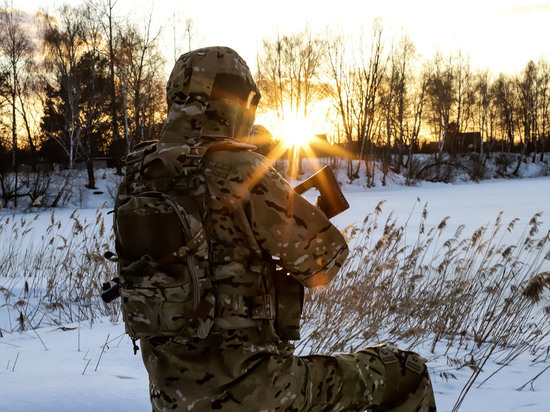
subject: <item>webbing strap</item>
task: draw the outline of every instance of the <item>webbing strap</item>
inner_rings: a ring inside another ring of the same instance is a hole
[[[409,354],[406,360],[405,370],[405,374],[399,388],[400,393],[406,395],[416,390],[420,381],[421,377],[421,373],[424,365],[419,356],[415,354]]]
[[[394,353],[390,350],[385,347],[381,347],[379,350],[379,355],[381,360],[384,364],[386,371],[386,383],[382,403],[384,404],[388,404],[395,400],[396,394],[399,389],[399,385],[402,379],[399,366],[398,365],[398,360]]]
[[[202,226],[198,233],[183,246],[182,246],[168,255],[166,255],[159,259],[159,263],[164,264],[171,264],[188,255],[197,252],[202,245],[206,243],[206,232]]]
[[[386,368],[386,387],[384,391],[382,403],[392,405],[399,404],[407,395],[411,393],[417,388],[421,378],[421,374],[424,364],[419,356],[415,354],[408,354],[405,364],[405,373],[402,375],[396,355],[392,351],[385,347],[379,348],[379,355]]]
[[[273,304],[273,298],[269,295],[264,295],[251,297],[235,294],[220,294],[217,304],[219,313],[217,317],[220,318],[227,318],[236,316],[248,318],[256,320],[263,319],[273,319],[275,316],[275,308]]]

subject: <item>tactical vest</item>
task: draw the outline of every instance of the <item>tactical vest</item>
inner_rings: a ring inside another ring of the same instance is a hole
[[[134,338],[182,336],[206,338],[212,330],[260,327],[264,321],[272,322],[282,339],[299,339],[299,327],[302,289],[289,275],[275,274],[273,262],[256,258],[236,249],[218,244],[210,236],[207,201],[208,191],[206,169],[213,176],[223,174],[215,165],[204,165],[203,158],[209,149],[215,150],[216,143],[189,146],[178,144],[169,149],[158,150],[157,143],[148,142],[139,146],[126,157],[126,174],[120,185],[115,202],[114,226],[117,252],[119,259],[119,279],[122,311],[127,333]],[[240,277],[262,285],[258,289],[246,293],[216,279],[216,269],[234,262],[240,263],[244,269]]]

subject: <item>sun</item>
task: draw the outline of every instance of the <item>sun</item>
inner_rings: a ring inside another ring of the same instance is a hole
[[[282,124],[281,137],[281,143],[287,148],[300,148],[307,147],[315,135],[315,128],[312,122],[306,118],[298,115],[290,115],[285,118]]]
[[[273,144],[266,156],[272,163],[282,158],[289,164],[286,173],[292,180],[302,174],[302,159],[307,158],[316,171],[322,168],[321,160],[318,156],[325,157],[329,153],[341,156],[350,157],[351,155],[338,145],[334,145],[329,142],[326,133],[327,127],[330,127],[330,118],[327,110],[317,104],[317,110],[310,110],[307,117],[295,111],[287,111],[283,114],[274,110],[262,110],[256,120],[258,125],[262,125],[268,131]]]
[[[326,113],[320,113],[319,110],[309,110],[307,117],[303,113],[293,110],[275,111],[277,110],[263,109],[256,118],[257,122],[269,130],[274,140],[278,142],[279,148],[283,150],[294,150],[307,149],[316,139],[316,135],[325,132],[327,125],[327,118]]]
[[[257,124],[266,129],[273,144],[266,156],[273,164],[281,159],[287,163],[285,172],[290,182],[302,178],[302,159],[307,158],[315,170],[319,170],[324,166],[318,156],[325,156],[329,153],[348,158],[353,156],[340,146],[331,144],[326,137],[327,124],[329,124],[328,111],[310,110],[307,117],[292,111],[287,111],[284,115],[274,110],[262,110],[257,118]],[[251,177],[251,185],[261,178],[262,170],[258,168],[258,173]]]

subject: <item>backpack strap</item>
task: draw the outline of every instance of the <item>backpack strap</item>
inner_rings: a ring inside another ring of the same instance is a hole
[[[200,248],[206,241],[206,232],[203,226],[198,233],[191,239],[187,243],[176,250],[162,257],[158,261],[162,264],[171,264],[176,262],[186,257],[187,255],[196,253]]]

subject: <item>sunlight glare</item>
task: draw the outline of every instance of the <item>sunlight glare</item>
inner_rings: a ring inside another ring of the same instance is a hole
[[[295,147],[301,148],[309,145],[310,140],[314,138],[314,125],[305,118],[297,115],[295,116],[289,116],[283,121],[281,141],[286,148]]]

